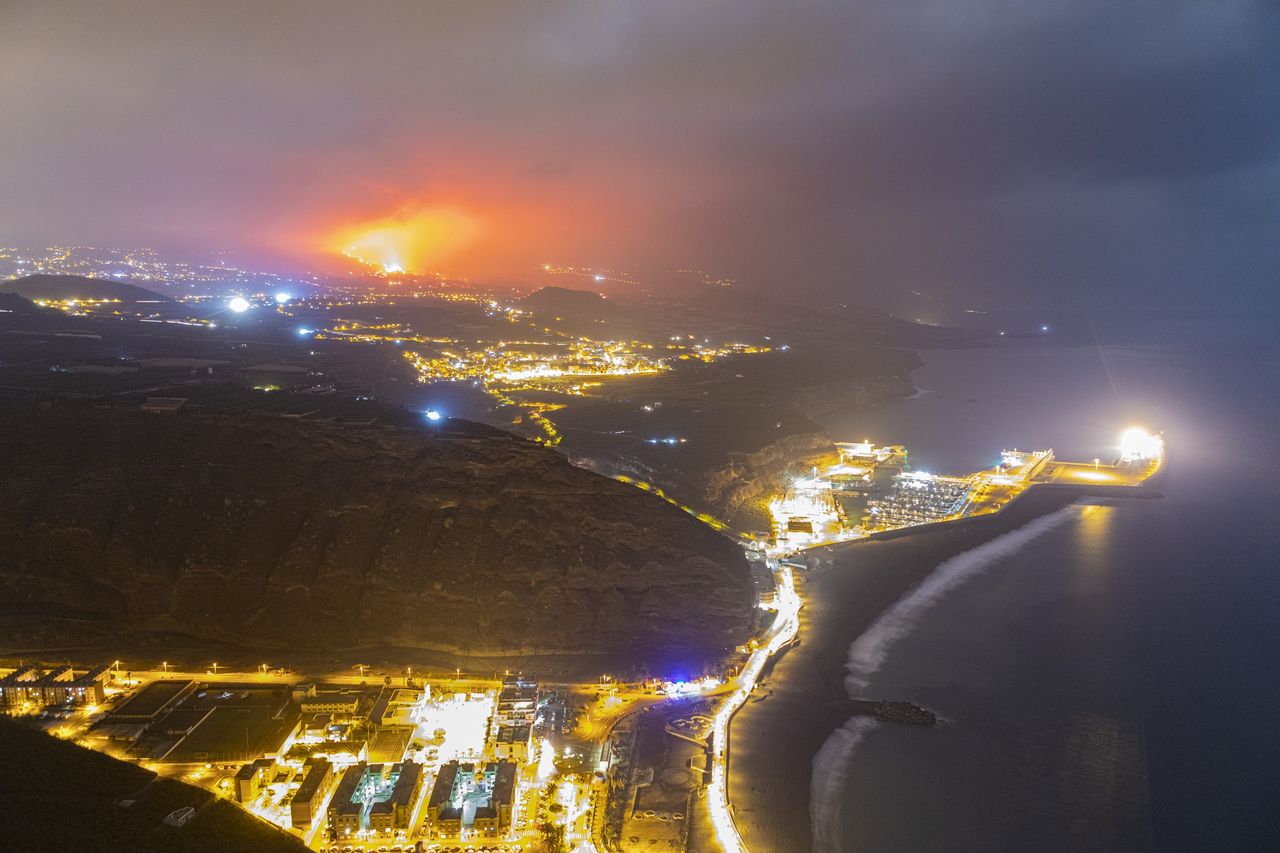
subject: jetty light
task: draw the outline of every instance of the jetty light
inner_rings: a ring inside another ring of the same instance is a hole
[[[1142,460],[1156,458],[1160,453],[1162,448],[1162,442],[1159,436],[1151,434],[1139,427],[1131,427],[1123,432],[1120,439],[1121,458],[1125,461]]]

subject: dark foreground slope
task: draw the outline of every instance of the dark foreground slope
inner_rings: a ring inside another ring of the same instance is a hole
[[[74,402],[0,400],[0,609],[0,646],[11,650],[119,644],[126,637],[180,635],[252,649],[278,648],[296,652],[372,647],[437,650],[469,655],[600,654],[640,662],[665,658],[706,659],[745,640],[753,613],[748,568],[736,545],[649,494],[572,466],[551,450],[493,431],[445,428],[434,434],[408,429],[355,429],[288,419],[186,411],[168,416]]]
[[[4,773],[0,773],[0,849],[31,853],[70,850],[116,851],[209,853],[303,853],[306,849],[298,840],[205,790],[170,779],[160,779],[152,772],[81,747],[0,716],[0,754],[5,758]],[[197,809],[197,815],[181,828],[165,825],[162,818],[185,805]]]

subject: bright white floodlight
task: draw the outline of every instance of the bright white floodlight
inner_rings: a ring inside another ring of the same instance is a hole
[[[1138,427],[1132,427],[1122,432],[1120,447],[1122,460],[1128,461],[1152,459],[1160,454],[1162,447],[1162,442],[1159,436],[1153,435]]]

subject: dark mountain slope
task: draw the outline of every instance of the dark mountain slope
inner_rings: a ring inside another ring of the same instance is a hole
[[[160,779],[152,772],[56,738],[0,716],[0,755],[4,755],[4,773],[0,775],[0,836],[5,850],[35,853],[42,851],[90,850],[105,853],[168,853],[181,850],[185,853],[306,853],[300,841],[207,791],[172,779]],[[197,809],[196,817],[180,828],[163,824],[163,818],[172,811],[187,806]]]
[[[183,412],[169,416],[69,402],[6,400],[0,406],[0,583],[0,644],[11,649],[117,641],[116,632],[183,634],[255,649],[336,650],[370,646],[428,649],[474,654],[576,653],[624,656],[641,661],[660,651],[702,661],[746,639],[753,612],[748,568],[738,546],[645,492],[574,467],[553,451],[504,434],[433,435],[410,429],[354,429],[262,416]]]

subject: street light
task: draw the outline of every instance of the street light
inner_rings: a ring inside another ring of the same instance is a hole
[[[162,671],[167,674],[167,669],[168,665],[166,660],[165,662],[162,662]]]
[[[212,670],[213,674],[217,674],[218,667],[219,665],[215,662],[210,666],[212,666]]]

